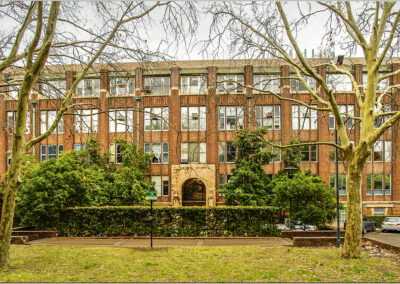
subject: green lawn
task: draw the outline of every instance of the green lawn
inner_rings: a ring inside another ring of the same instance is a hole
[[[0,271],[0,280],[4,282],[400,282],[400,262],[384,258],[373,258],[365,254],[363,258],[358,260],[345,260],[340,258],[340,252],[335,249],[248,246],[238,247],[192,247],[158,248],[153,249],[145,248],[82,247],[54,246],[12,246],[11,255],[12,267]]]

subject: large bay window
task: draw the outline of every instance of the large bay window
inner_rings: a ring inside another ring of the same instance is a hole
[[[151,176],[151,182],[154,183],[157,194],[158,197],[163,196],[168,196],[169,194],[169,177],[167,176]]]
[[[308,90],[301,80],[293,79],[291,79],[290,82],[291,91],[294,92],[308,92]],[[306,83],[311,90],[314,91],[316,90],[316,81],[313,77],[303,76],[303,77],[306,82]]]
[[[144,116],[145,120],[144,123],[145,131],[168,131],[169,127],[169,108],[167,107],[154,107],[152,108],[145,108],[144,111]]]
[[[237,153],[236,149],[233,145],[233,142],[219,142],[218,145],[218,161],[221,163],[233,163],[236,157],[236,153]]]
[[[372,154],[370,158],[368,159],[369,161],[373,160],[375,162],[391,162],[391,141],[381,141],[381,140],[375,142],[372,150]]]
[[[17,111],[8,111],[7,114],[7,131],[9,135],[13,135],[12,134],[14,131],[16,123],[17,117]],[[30,132],[30,113],[28,110],[27,114],[26,123],[25,134],[29,134]]]
[[[64,80],[52,80],[50,81],[46,81],[43,83],[43,87],[42,94],[45,98],[62,98],[65,96],[66,90],[66,81]]]
[[[184,131],[205,131],[206,129],[206,107],[197,107],[199,106],[193,107],[188,107],[184,106],[186,107],[181,107],[181,130]]]
[[[336,175],[332,174],[330,176],[330,185],[333,187],[338,189],[339,191],[339,195],[346,195],[346,190],[347,186],[346,185],[346,175],[344,174],[339,174],[338,177],[338,188],[336,185]]]
[[[238,130],[243,129],[244,121],[244,116],[243,107],[239,106],[220,106],[218,107],[219,111],[219,130]]]
[[[40,145],[40,160],[42,161],[55,158],[60,157],[64,149],[62,144],[58,144],[60,145]]]
[[[181,163],[206,163],[206,143],[181,143]]]
[[[371,196],[373,192],[373,195],[383,195],[384,192],[386,196],[391,194],[391,174],[383,174],[377,173],[379,174],[367,174],[367,176],[366,195],[367,195]]]
[[[377,91],[382,91],[386,90],[389,86],[389,78],[384,79],[377,83]],[[367,84],[367,74],[365,73],[363,73],[362,77],[364,89],[366,92]],[[379,76],[382,76],[382,74],[379,74]]]
[[[303,155],[302,162],[316,162],[317,160],[317,145],[305,145],[301,147],[301,152]]]

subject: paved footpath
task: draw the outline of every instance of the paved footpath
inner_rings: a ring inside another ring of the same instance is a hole
[[[400,232],[383,233],[376,231],[378,232],[369,233],[365,235],[365,237],[385,243],[396,246],[400,247]]]
[[[250,245],[273,246],[284,246],[293,245],[292,240],[275,237],[268,238],[153,238],[153,247],[168,247],[191,246],[245,246]],[[48,238],[30,242],[30,245],[37,246],[50,246],[54,245],[75,246],[94,246],[129,247],[150,247],[150,238],[97,238],[75,237],[56,237],[54,238]]]

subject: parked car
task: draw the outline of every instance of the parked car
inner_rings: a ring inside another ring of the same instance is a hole
[[[314,231],[317,229],[316,226],[310,225],[305,224],[299,221],[289,219],[285,219],[285,224],[287,228],[287,230],[299,230],[310,231]]]
[[[362,234],[364,234],[370,231],[372,232],[376,231],[376,226],[374,221],[369,219],[367,216],[362,216]],[[344,230],[346,230],[346,223],[348,222],[344,222]]]
[[[400,217],[386,217],[382,223],[381,222],[381,226],[382,232],[392,231],[400,231]]]

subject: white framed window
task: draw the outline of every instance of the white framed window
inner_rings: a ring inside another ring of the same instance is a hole
[[[113,133],[116,132],[132,132],[133,130],[133,110],[131,109],[110,109],[109,112],[109,132]]]
[[[244,116],[243,107],[241,106],[220,106],[218,107],[219,113],[219,130],[228,130],[226,131],[238,130],[243,129],[244,125]]]
[[[244,76],[242,75],[218,75],[217,77],[218,93],[241,93],[243,92],[243,88],[244,87],[240,86],[244,84]]]
[[[316,130],[317,128],[317,110],[307,108],[306,106],[298,105],[292,105],[292,129],[295,130]],[[313,105],[314,108],[317,105]]]
[[[98,96],[98,95],[100,91],[100,79],[82,79],[78,84],[76,90],[76,95],[78,96],[87,97]]]
[[[181,75],[181,90],[183,94],[202,94],[206,93],[207,84],[207,80],[206,76],[202,75],[194,76],[187,76],[183,75],[182,77]]]
[[[63,98],[65,95],[67,90],[66,87],[66,81],[64,80],[51,80],[43,82],[42,95],[47,98]]]
[[[375,207],[374,210],[373,214],[376,215],[385,215],[385,208],[383,207]]]
[[[169,196],[169,177],[167,176],[159,176],[153,175],[155,176],[151,176],[151,182],[154,183],[157,194],[158,197],[165,196]]]
[[[54,122],[56,118],[57,112],[55,111],[42,111],[41,110],[40,115],[41,134],[45,133],[50,127]],[[52,132],[52,134],[56,134],[57,132],[60,134],[64,132],[64,123],[63,118],[61,118],[57,126]]]
[[[385,174],[377,173],[375,174],[367,174],[367,176],[366,195],[372,196],[370,195],[373,195],[371,194],[380,196],[384,194],[387,195],[391,195],[391,174]]]
[[[254,88],[261,90],[274,92],[276,93],[280,92],[280,76],[278,75],[254,75],[253,78],[254,84]],[[254,91],[255,93],[259,93],[261,91],[255,90]]]
[[[206,107],[204,106],[188,107],[184,106],[186,107],[181,107],[181,130],[184,131],[205,131],[206,129]]]
[[[144,80],[144,93],[147,94],[169,94],[170,86],[170,77],[145,77]]]
[[[14,131],[16,125],[17,115],[17,111],[8,111],[7,114],[7,131],[11,136]],[[28,109],[26,121],[25,134],[29,134],[30,132],[30,113]]]
[[[275,130],[279,130],[280,128],[280,105],[270,105],[268,106],[255,106],[255,121],[256,127],[265,127],[270,130],[274,129]]]
[[[21,85],[12,85],[8,86],[8,95],[10,99],[16,99],[14,100],[18,99],[18,95],[21,87]]]
[[[233,142],[219,142],[218,145],[218,159],[219,163],[232,163],[235,161],[237,153],[237,149],[233,146]]]
[[[64,148],[62,144],[57,145],[51,144],[49,145],[40,145],[40,160],[43,161],[50,159],[54,159],[61,156],[62,153]]]
[[[86,145],[84,144],[75,144],[74,147],[74,151],[78,151],[87,149],[86,148]]]
[[[181,163],[206,163],[206,143],[181,143]]]
[[[305,145],[301,147],[301,152],[303,155],[302,162],[317,162],[317,145]]]
[[[391,141],[384,141],[380,140],[375,142],[372,151],[371,155],[368,159],[368,161],[381,162],[391,162]]]
[[[347,209],[345,208],[341,210],[339,210],[339,222],[342,223],[346,222],[347,220]]]
[[[110,94],[113,96],[125,95],[129,95],[134,94],[135,86],[135,78],[131,77],[116,77],[110,79]]]
[[[338,191],[339,189],[339,195],[345,195],[347,194],[346,190],[347,186],[346,180],[347,182],[347,178],[345,174],[339,174],[338,177],[338,187],[336,187],[336,175],[334,174],[330,174],[330,184],[333,188],[337,188]]]
[[[347,127],[348,129],[352,129],[354,124],[353,119],[347,116],[349,115],[354,117],[354,105],[338,105],[339,112],[342,120]],[[336,124],[334,115],[331,112],[329,115],[329,129],[335,129]]]
[[[380,81],[377,86],[377,91],[382,91],[386,90],[389,86],[389,78],[387,78],[385,79]],[[363,73],[362,77],[364,89],[366,92],[367,84],[367,73]],[[382,74],[379,74],[379,76],[382,76]]]
[[[83,109],[79,110],[75,110],[75,130],[79,133],[96,133],[98,130],[98,109]]]
[[[281,149],[279,147],[275,147],[269,144],[267,144],[264,150],[268,152],[270,152],[274,154],[275,155],[272,160],[272,162],[281,162]],[[280,144],[278,145],[282,144],[278,141],[279,142],[272,142],[275,144]]]
[[[152,154],[155,156],[152,160],[152,164],[160,164],[160,163],[164,164],[168,164],[169,162],[169,144],[167,143],[145,143],[144,146],[144,152],[148,154]]]
[[[375,119],[374,125],[375,129],[379,128],[383,124],[391,118],[391,115],[384,115],[386,116],[381,116]],[[379,112],[380,114],[390,112],[391,110],[391,105],[387,104],[385,105],[383,105],[383,106],[380,112]],[[375,110],[376,110],[375,106],[374,109]]]
[[[145,131],[168,131],[169,127],[169,108],[167,107],[154,107],[152,108],[145,108],[144,111],[144,125]]]
[[[110,144],[109,145],[110,163],[120,164],[122,161],[122,156],[121,151],[122,151],[120,143],[112,143]]]
[[[344,91],[351,91],[353,90],[353,86],[350,78],[345,74],[327,74],[326,77],[326,82],[328,86],[328,88],[335,92]]]
[[[294,92],[308,92],[307,88],[305,86],[302,81],[295,79],[290,79],[290,83],[291,91]],[[314,91],[316,90],[316,82],[315,78],[306,76],[303,76],[304,79],[311,90]]]

